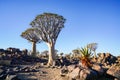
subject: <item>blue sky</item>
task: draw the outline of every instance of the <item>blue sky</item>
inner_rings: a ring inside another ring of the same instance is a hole
[[[60,52],[69,53],[74,49],[82,47],[84,47],[86,44],[94,42],[98,43],[97,53],[102,52],[109,52],[114,55],[120,55],[120,1],[118,0],[0,0],[0,48],[4,48],[5,49],[9,47],[14,47],[22,49],[26,48],[30,50],[31,48],[31,43],[24,39],[20,37],[20,34],[28,28],[32,27],[29,25],[32,20],[39,14],[46,12],[56,13],[63,16],[67,19],[65,24],[65,28],[62,29],[61,33],[60,33],[56,43],[56,49]],[[47,44],[43,43],[39,43],[41,44],[37,44],[37,50],[41,51],[48,50]]]

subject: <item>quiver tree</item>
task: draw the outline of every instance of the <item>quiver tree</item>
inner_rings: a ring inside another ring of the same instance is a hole
[[[64,26],[65,21],[64,17],[57,14],[49,13],[44,13],[40,15],[39,15],[31,22],[31,26],[35,28],[36,28],[36,32],[40,39],[44,41],[48,46],[49,50],[49,57],[48,64],[49,66],[53,65],[53,64],[55,60],[55,51],[54,53],[55,49],[55,44],[59,34],[61,30]]]
[[[94,58],[98,57],[97,56],[96,54],[96,50],[98,46],[98,44],[96,43],[91,43],[87,45],[87,49],[88,48],[92,51],[94,52]]]
[[[41,41],[39,37],[35,34],[35,30],[32,28],[30,28],[28,29],[23,32],[22,31],[21,37],[22,37],[26,39],[31,42],[32,42],[32,56],[35,57],[36,57],[36,43],[40,43]]]
[[[79,54],[79,50],[78,49],[74,49],[73,51],[72,49],[73,57],[74,58],[76,58],[74,59],[78,58]]]

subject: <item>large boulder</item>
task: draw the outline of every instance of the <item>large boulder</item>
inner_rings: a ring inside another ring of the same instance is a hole
[[[107,66],[113,66],[111,65],[114,64],[116,62],[117,58],[111,54],[109,53],[99,53],[98,56],[97,61],[95,62],[105,65],[103,66],[107,68]],[[108,68],[109,68],[110,67],[108,67]]]
[[[71,65],[67,66],[69,72],[71,72],[78,66],[74,65]]]
[[[70,72],[68,76],[70,80],[77,79],[79,79],[80,75],[80,73],[81,69],[79,67],[75,68],[71,73]]]
[[[107,74],[108,74],[119,79],[120,80],[120,64],[117,64],[112,66],[107,70]]]
[[[82,69],[80,72],[80,80],[96,80],[98,78],[97,73],[96,71],[89,69]]]
[[[105,72],[104,68],[101,68],[103,67],[99,64],[93,64],[92,69],[96,71],[97,71],[98,75],[98,76],[102,76]]]
[[[101,67],[95,68],[97,67],[94,68],[93,66],[93,68],[97,70],[94,70],[90,68],[86,68],[79,66],[80,67],[76,66],[71,65],[71,66],[68,67],[69,69],[68,68],[69,72],[68,74],[69,80],[96,80],[98,78],[98,74],[97,69],[98,71],[101,70]]]

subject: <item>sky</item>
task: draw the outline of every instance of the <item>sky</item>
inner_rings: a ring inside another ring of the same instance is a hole
[[[66,19],[65,26],[61,31],[56,42],[55,47],[59,52],[70,53],[74,49],[83,47],[90,43],[94,43],[92,42],[98,43],[98,47],[96,51],[98,53],[110,53],[116,56],[120,54],[120,0],[0,0],[0,48],[1,48],[5,49],[9,47],[13,47],[22,49],[26,49],[31,50],[32,46],[30,42],[20,36],[22,32],[24,32],[26,29],[31,27],[30,22],[35,19],[36,16],[45,12],[55,13],[61,15]],[[37,44],[37,49],[40,53],[41,52],[45,50],[49,50],[45,42]]]

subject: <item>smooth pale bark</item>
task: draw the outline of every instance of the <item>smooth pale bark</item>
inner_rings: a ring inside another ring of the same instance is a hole
[[[54,44],[52,43],[47,43],[49,50],[49,58],[47,66],[48,65],[49,66],[53,66],[55,62],[55,53]]]
[[[32,42],[32,56],[35,57],[36,57],[36,42]]]
[[[94,51],[94,58],[97,58],[96,51]]]

